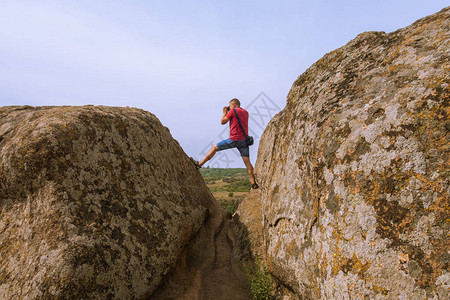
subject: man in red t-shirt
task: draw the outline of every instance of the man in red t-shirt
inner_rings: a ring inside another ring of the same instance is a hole
[[[230,101],[229,111],[227,107],[223,107],[223,116],[221,120],[221,124],[224,125],[230,121],[230,138],[213,145],[204,158],[199,162],[193,160],[195,165],[198,169],[200,168],[215,155],[217,151],[233,148],[237,148],[240,153],[248,172],[250,180],[252,184],[252,188],[257,189],[258,185],[255,180],[252,165],[249,158],[249,147],[245,140],[245,136],[248,135],[248,125],[249,113],[244,109],[240,107],[240,101],[235,98]],[[236,117],[236,112],[238,116],[245,133],[244,135]]]

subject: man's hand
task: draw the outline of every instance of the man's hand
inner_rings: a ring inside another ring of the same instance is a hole
[[[229,107],[223,107],[223,117],[221,119],[221,123],[222,125],[226,124],[229,120],[226,116],[228,111],[227,112],[228,108]]]

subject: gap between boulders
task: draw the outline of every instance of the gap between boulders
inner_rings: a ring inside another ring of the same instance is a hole
[[[240,267],[240,258],[237,251],[233,251],[237,245],[235,245],[232,230],[232,218],[229,212],[218,207],[216,210],[210,213],[203,226],[181,256],[173,271],[167,276],[165,280],[149,299],[220,299],[247,300],[253,298],[248,277],[244,274]]]

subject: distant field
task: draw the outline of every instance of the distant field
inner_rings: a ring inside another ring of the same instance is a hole
[[[206,182],[208,187],[221,206],[229,210],[233,213],[242,200],[249,192],[251,188],[251,184],[249,180],[247,170],[244,168],[205,168],[200,170],[200,172]]]

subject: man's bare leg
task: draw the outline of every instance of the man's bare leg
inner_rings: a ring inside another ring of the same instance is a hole
[[[200,166],[202,166],[208,161],[215,155],[217,151],[220,151],[216,144],[215,143],[205,156],[199,163]]]
[[[249,157],[242,156],[242,158],[247,169],[248,174],[252,185],[256,183],[255,180],[254,172],[253,171],[253,167],[249,158]]]

